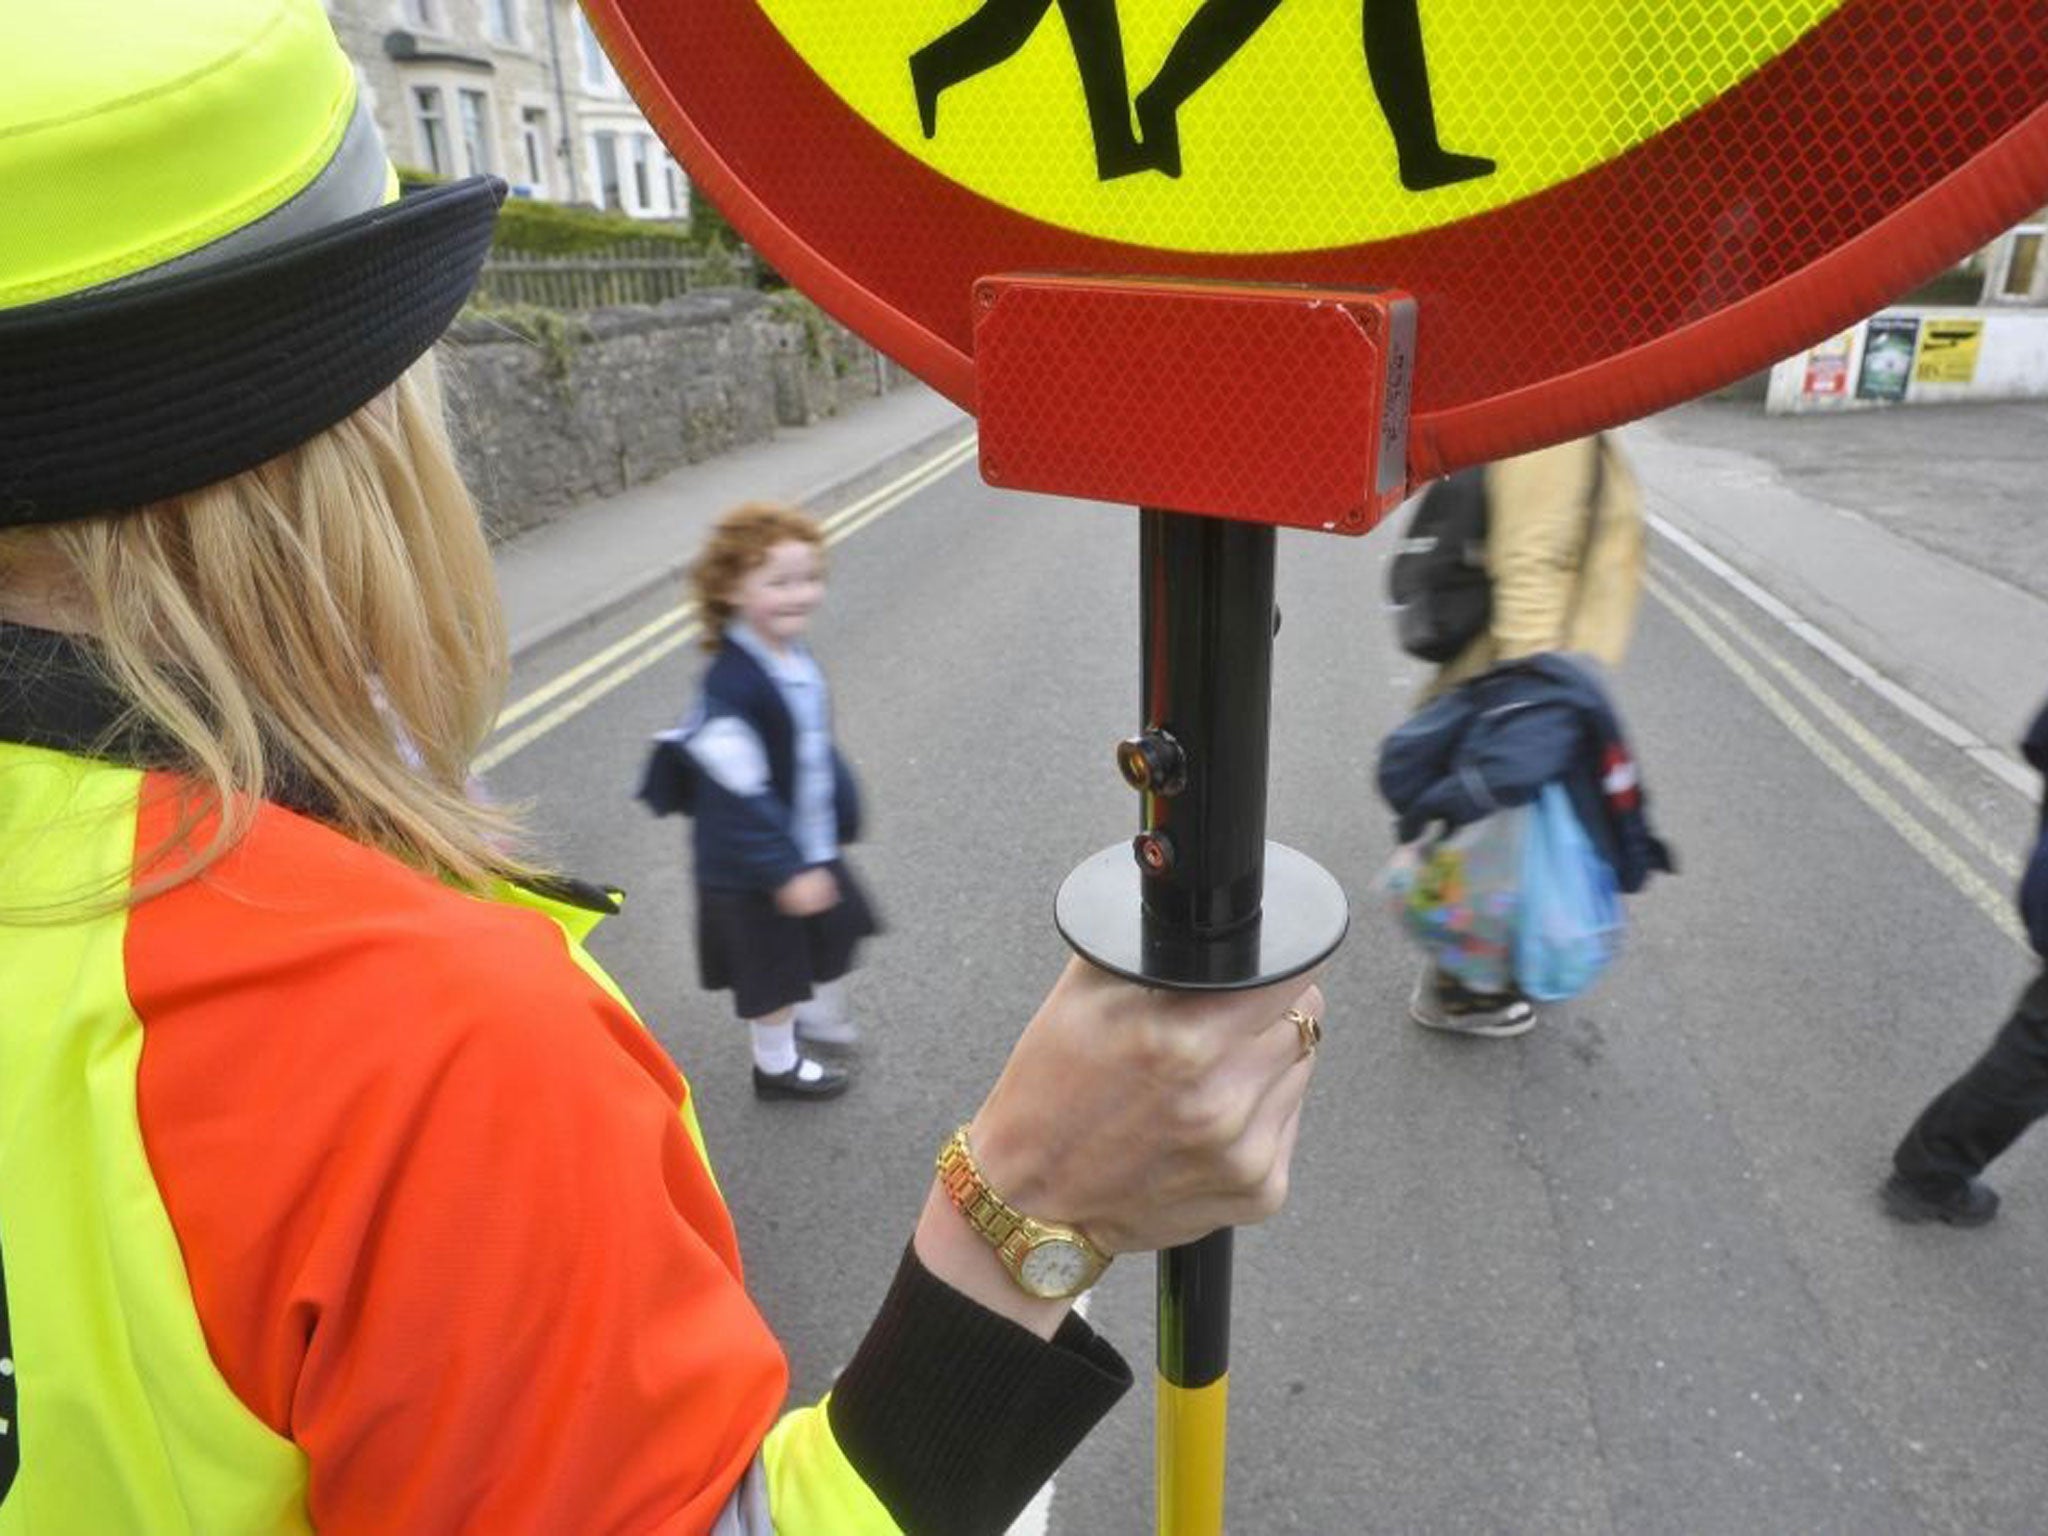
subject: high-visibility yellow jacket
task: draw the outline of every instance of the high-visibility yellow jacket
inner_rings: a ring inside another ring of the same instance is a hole
[[[745,1289],[733,1227],[707,1166],[685,1082],[579,944],[594,915],[564,896],[507,890],[495,901],[450,890],[282,805],[264,805],[247,840],[201,877],[110,915],[63,923],[0,922],[0,1536],[221,1536],[289,1532],[716,1532],[748,1536],[997,1530],[1129,1381],[1121,1361],[1076,1321],[1051,1346],[974,1306],[906,1259],[884,1311],[826,1403],[782,1415],[787,1366]],[[140,740],[87,756],[116,715],[82,683],[71,642],[0,624],[0,903],[10,908],[124,886],[176,827],[183,796]]]

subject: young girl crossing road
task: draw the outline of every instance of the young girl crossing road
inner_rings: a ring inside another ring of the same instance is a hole
[[[770,1099],[822,1099],[844,1092],[847,1071],[822,1063],[799,1047],[843,1052],[858,1041],[841,986],[860,941],[879,929],[872,908],[841,855],[841,845],[858,835],[859,799],[852,771],[833,743],[826,680],[802,637],[825,594],[821,533],[810,519],[792,507],[748,503],[727,514],[714,528],[691,573],[712,659],[682,735],[697,775],[692,830],[701,981],[708,990],[732,992],[735,1009],[751,1031],[756,1095]]]

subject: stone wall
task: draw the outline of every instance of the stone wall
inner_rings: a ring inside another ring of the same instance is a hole
[[[655,307],[607,309],[572,315],[529,309],[465,312],[439,347],[458,450],[493,537],[506,537],[582,503],[658,477],[677,467],[833,414],[844,404],[907,382],[910,376],[793,295],[770,297],[745,289],[692,293]]]

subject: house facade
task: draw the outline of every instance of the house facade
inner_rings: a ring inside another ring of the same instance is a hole
[[[486,173],[503,177],[515,195],[594,206],[653,221],[688,218],[689,182],[625,91],[582,11],[572,0],[325,0],[338,37],[354,61],[393,162],[451,178]]]

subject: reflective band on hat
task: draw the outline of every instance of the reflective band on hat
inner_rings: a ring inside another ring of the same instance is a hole
[[[308,234],[396,199],[398,182],[367,104],[358,98],[353,116],[331,161],[304,189],[267,215],[185,255],[100,286],[103,292],[194,270],[276,245],[299,235]]]
[[[7,4],[0,67],[0,311],[17,310],[79,294],[171,263],[273,216],[328,170],[358,114],[358,81],[318,0],[68,0],[52,5]]]
[[[0,528],[134,509],[221,481],[300,445],[374,399],[426,353],[460,309],[488,252],[504,183],[480,176],[401,197],[355,73],[319,0],[70,0],[39,6],[0,0],[0,297]]]

